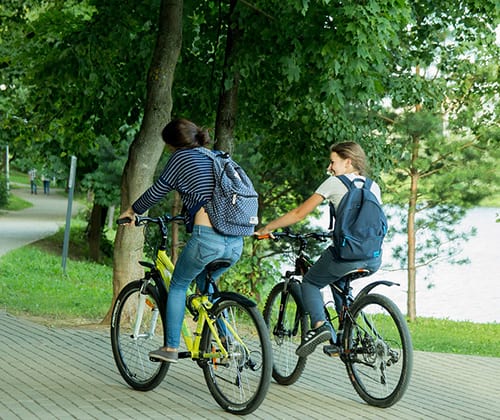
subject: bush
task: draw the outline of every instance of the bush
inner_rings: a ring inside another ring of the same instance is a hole
[[[6,207],[8,203],[8,193],[7,188],[6,179],[4,176],[0,176],[0,208]]]

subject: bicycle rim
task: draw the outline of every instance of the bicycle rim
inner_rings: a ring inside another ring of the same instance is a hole
[[[126,382],[134,389],[145,391],[155,388],[163,379],[169,367],[169,363],[152,362],[149,358],[149,352],[155,350],[164,345],[164,339],[165,331],[158,298],[153,287],[148,286],[146,290],[146,298],[138,335],[134,338],[134,331],[138,313],[140,291],[143,281],[137,281],[129,284],[121,291],[114,306],[111,327],[111,341],[114,359],[120,373]]]
[[[289,288],[285,294],[284,289],[284,283],[279,283],[273,287],[266,301],[264,312],[264,319],[268,328],[273,354],[273,370],[272,375],[276,382],[282,385],[289,385],[294,383],[298,380],[304,369],[308,358],[296,356],[295,352],[306,330],[306,317],[301,314],[298,306],[296,297]]]
[[[267,335],[267,329],[261,315],[256,308],[231,300],[220,300],[210,312],[217,318],[217,327],[219,335],[229,355],[226,359],[209,359],[202,365],[205,379],[210,392],[220,406],[227,411],[236,414],[249,414],[259,407],[267,393],[271,376],[272,362],[272,351]],[[201,350],[207,352],[218,350],[210,330],[206,324],[204,329],[201,344]]]
[[[397,307],[391,300],[384,296],[376,294],[368,294],[353,304],[345,324],[343,341],[344,353],[343,358],[352,384],[361,398],[371,405],[382,407],[388,407],[396,403],[403,395],[410,381],[413,361],[413,355],[411,339],[405,319]]]

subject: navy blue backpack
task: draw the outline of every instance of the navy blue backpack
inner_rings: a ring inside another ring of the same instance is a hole
[[[336,211],[330,202],[331,221],[329,229],[332,228],[333,217],[335,221],[333,233],[334,254],[336,258],[344,260],[365,260],[380,256],[382,245],[388,226],[385,214],[375,195],[370,190],[373,180],[358,178],[351,181],[348,177],[342,175],[337,177],[347,187],[348,191],[342,199]],[[358,187],[355,183],[363,183],[363,187]]]

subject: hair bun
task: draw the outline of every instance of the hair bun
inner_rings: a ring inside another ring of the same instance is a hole
[[[210,141],[210,136],[209,138],[208,130],[202,128],[198,128],[198,130],[196,136],[196,140],[200,146],[203,146],[207,145]]]

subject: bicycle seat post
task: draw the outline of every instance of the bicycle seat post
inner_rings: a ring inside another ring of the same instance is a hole
[[[220,269],[229,267],[231,265],[231,261],[227,259],[217,259],[206,265],[206,275],[205,290],[201,291],[203,295],[210,294],[216,291],[216,286],[215,282],[213,278],[213,274]],[[213,287],[213,292],[210,291],[210,285],[214,286]]]

